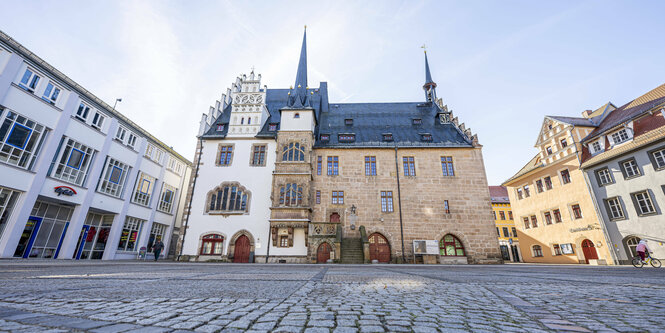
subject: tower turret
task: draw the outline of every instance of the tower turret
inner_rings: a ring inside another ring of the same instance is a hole
[[[437,85],[433,80],[431,76],[430,70],[427,57],[426,50],[425,53],[425,63],[426,77],[426,81],[424,85],[423,86],[424,91],[425,89],[426,97],[426,101],[435,103],[437,99],[436,94],[436,90],[434,89],[438,86]]]

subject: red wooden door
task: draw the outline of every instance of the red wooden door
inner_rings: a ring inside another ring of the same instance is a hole
[[[250,243],[248,237],[244,235],[242,235],[236,240],[235,245],[233,263],[249,263]]]
[[[330,258],[331,246],[327,243],[323,242],[325,243],[320,244],[317,251],[317,263],[326,263]]]
[[[369,236],[369,242],[370,260],[377,260],[382,263],[390,263],[390,247],[385,237],[379,233],[375,233]]]
[[[585,260],[588,265],[589,261],[589,260],[598,259],[598,256],[594,245],[592,241],[585,239],[582,243],[583,255],[584,253]]]

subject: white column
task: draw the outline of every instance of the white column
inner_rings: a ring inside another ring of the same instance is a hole
[[[110,230],[106,246],[102,259],[105,260],[111,260],[115,258],[118,245],[126,217],[133,193],[137,176],[144,158],[144,154],[147,144],[147,139],[141,138],[138,143],[138,153],[135,161],[126,181],[126,186],[123,192],[123,197],[124,201],[123,206],[119,214],[115,216],[114,221]]]
[[[165,167],[167,163],[163,163],[161,168],[160,173],[155,183],[155,188],[154,188],[150,203],[151,207],[150,217],[146,223],[144,223],[143,230],[140,234],[140,238],[138,241],[138,247],[148,246],[149,237],[156,212],[159,202],[159,197],[161,194],[161,189],[164,182]],[[165,152],[164,156],[168,157],[168,153]],[[148,248],[147,251],[151,251]],[[165,249],[161,250],[164,252]]]
[[[82,226],[83,226],[92,201],[96,193],[96,186],[103,170],[105,163],[113,138],[112,133],[116,133],[118,126],[118,122],[116,118],[111,118],[111,122],[103,145],[101,149],[98,153],[93,164],[90,168],[90,172],[87,178],[87,184],[88,191],[80,206],[77,206],[73,214],[67,231],[64,239],[57,259],[71,259],[77,246]]]

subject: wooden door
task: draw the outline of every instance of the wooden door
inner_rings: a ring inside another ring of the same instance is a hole
[[[320,244],[317,251],[317,263],[325,263],[330,259],[331,247],[329,244],[324,242],[325,243]]]
[[[585,260],[588,265],[589,261],[589,260],[598,259],[598,256],[594,245],[592,241],[585,239],[582,243],[583,255],[584,253]]]
[[[375,233],[369,236],[369,242],[370,260],[376,260],[381,263],[390,263],[390,247],[385,237],[379,233]]]
[[[249,263],[250,243],[248,237],[242,234],[235,242],[234,250],[234,254],[233,263]]]

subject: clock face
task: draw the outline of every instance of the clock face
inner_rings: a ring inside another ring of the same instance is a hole
[[[247,103],[249,99],[249,96],[248,95],[244,95],[242,98],[242,102],[245,103]]]

